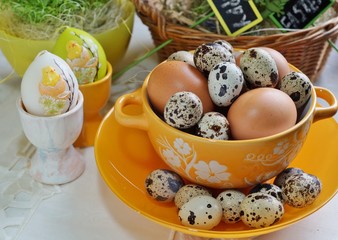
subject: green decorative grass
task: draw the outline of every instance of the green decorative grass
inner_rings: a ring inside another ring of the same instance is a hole
[[[31,24],[47,22],[54,18],[58,18],[65,19],[70,18],[72,19],[74,15],[83,16],[89,11],[94,10],[103,6],[108,0],[89,1],[77,0],[65,0],[67,1],[59,0],[46,1],[40,0],[33,1],[23,0],[1,0],[1,10],[9,10],[13,12],[14,16],[24,22]]]
[[[94,34],[117,25],[123,13],[122,8],[127,1],[121,0],[0,0],[0,29],[12,35],[23,38],[41,40],[54,38],[58,35],[58,31],[66,26],[78,28]]]

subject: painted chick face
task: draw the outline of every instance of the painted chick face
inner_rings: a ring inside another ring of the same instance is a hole
[[[48,66],[42,69],[42,79],[39,85],[39,91],[41,95],[40,99],[40,103],[44,105],[46,112],[50,112],[49,116],[57,113],[62,111],[64,108],[68,108],[68,102],[67,100],[71,92],[67,90],[67,83],[52,67]]]
[[[78,80],[79,84],[83,84],[93,82],[96,77],[98,68],[98,59],[89,49],[84,46],[82,46],[74,41],[73,42],[72,40],[67,43],[66,47],[67,53],[67,58],[66,60],[69,65],[73,71]]]

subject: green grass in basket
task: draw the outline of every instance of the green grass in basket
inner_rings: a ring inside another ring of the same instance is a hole
[[[115,26],[120,18],[122,13],[121,8],[125,1],[111,0],[0,0],[0,29],[15,36],[30,39],[48,39],[56,37],[58,29],[65,26],[69,26],[81,29],[91,33],[96,33]]]

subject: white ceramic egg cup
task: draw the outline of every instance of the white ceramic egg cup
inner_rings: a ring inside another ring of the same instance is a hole
[[[40,116],[35,116],[28,113],[25,109],[20,97],[17,101],[17,107],[24,133],[30,142],[38,148],[31,160],[30,173],[35,180],[47,184],[62,184],[70,182],[79,177],[83,172],[85,168],[83,157],[73,146],[73,144],[79,135],[81,131],[83,123],[83,96],[80,91],[79,94],[77,105],[68,112],[58,115],[48,117]]]

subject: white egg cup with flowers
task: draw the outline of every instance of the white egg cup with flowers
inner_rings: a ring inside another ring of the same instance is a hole
[[[23,130],[26,136],[33,145],[38,149],[31,160],[30,167],[30,173],[35,180],[47,184],[62,184],[70,182],[79,177],[83,172],[85,168],[85,164],[82,156],[73,146],[73,144],[81,132],[83,121],[83,94],[79,91],[77,81],[74,74],[66,62],[59,57],[46,51],[42,51],[37,55],[35,59],[28,68],[23,77],[21,85],[21,96],[17,101],[17,106]]]

